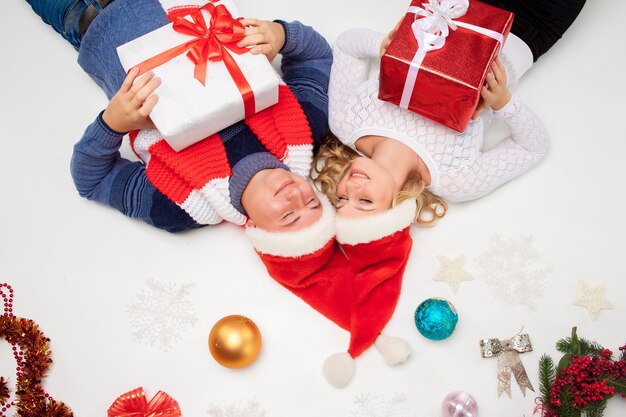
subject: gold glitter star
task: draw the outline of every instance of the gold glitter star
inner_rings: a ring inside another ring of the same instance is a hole
[[[453,259],[449,259],[443,255],[438,255],[439,264],[440,264],[439,268],[435,273],[433,280],[438,281],[444,281],[448,283],[453,293],[457,293],[461,281],[467,281],[472,280],[475,278],[467,272],[464,266],[466,259],[464,255],[459,256]]]
[[[574,305],[581,306],[587,309],[592,319],[596,320],[600,310],[603,309],[610,309],[614,307],[605,296],[605,284],[602,283],[594,287],[582,281],[579,281],[576,295],[572,302]]]

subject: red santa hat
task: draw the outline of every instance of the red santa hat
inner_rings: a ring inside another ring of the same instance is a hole
[[[353,289],[353,276],[346,259],[335,240],[335,209],[325,195],[318,194],[323,209],[322,216],[316,223],[303,230],[288,232],[270,232],[259,228],[247,227],[245,231],[260,258],[266,267],[270,276],[282,285],[301,298],[316,310],[344,329],[349,330]]]
[[[247,228],[246,232],[270,275],[279,283],[301,298],[316,310],[351,333],[348,351],[330,356],[323,365],[323,373],[330,384],[337,387],[343,387],[350,381],[355,371],[354,359],[374,343],[390,364],[400,363],[406,360],[410,352],[405,342],[400,339],[381,335],[381,331],[392,315],[400,293],[402,275],[407,261],[412,242],[409,232],[409,227],[415,215],[416,206],[414,201],[406,201],[384,213],[359,219],[335,218],[334,209],[325,196],[320,196],[323,206],[323,215],[312,227],[296,232],[275,233],[256,228]]]
[[[336,237],[342,248],[355,275],[354,298],[350,321],[350,343],[347,352],[335,354],[328,358],[324,365],[324,374],[329,382],[338,387],[345,386],[350,380],[354,371],[354,359],[375,343],[389,365],[394,365],[405,361],[410,354],[409,346],[401,339],[380,334],[394,312],[400,293],[403,273],[409,256],[412,243],[409,231],[416,214],[416,200],[406,200],[397,206],[383,213],[361,218],[350,218],[336,217]]]

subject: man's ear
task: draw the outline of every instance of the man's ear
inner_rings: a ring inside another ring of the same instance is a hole
[[[246,229],[248,227],[255,228],[257,227],[255,222],[251,219],[249,217],[245,225]]]

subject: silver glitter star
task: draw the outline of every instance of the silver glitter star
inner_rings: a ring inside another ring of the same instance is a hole
[[[440,265],[433,278],[434,281],[443,281],[448,283],[453,293],[457,293],[461,281],[467,281],[472,280],[475,278],[467,272],[464,265],[465,265],[466,257],[461,255],[453,259],[449,259],[442,255],[438,255],[438,259]]]
[[[582,281],[579,281],[576,295],[572,302],[574,305],[581,306],[587,309],[592,319],[596,320],[600,310],[603,309],[612,309],[613,305],[608,300],[605,296],[605,284],[602,283],[594,287]]]

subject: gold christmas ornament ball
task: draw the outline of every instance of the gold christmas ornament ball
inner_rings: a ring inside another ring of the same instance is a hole
[[[221,365],[228,368],[242,368],[251,364],[257,357],[260,352],[262,343],[262,337],[258,328],[254,322],[245,316],[237,315],[230,315],[219,320],[213,327],[210,332],[208,342],[210,352],[214,359]]]

